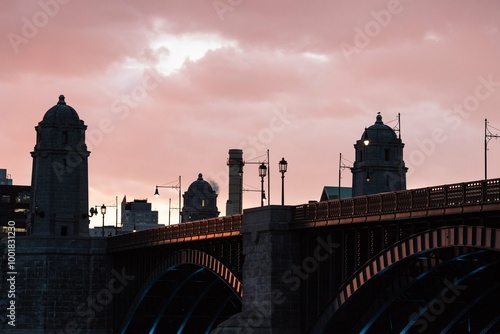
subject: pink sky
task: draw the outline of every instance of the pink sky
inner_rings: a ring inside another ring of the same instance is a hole
[[[167,223],[168,197],[177,207],[177,191],[163,188],[158,199],[153,197],[155,184],[174,183],[181,174],[184,192],[201,171],[205,179],[218,184],[218,208],[224,215],[227,196],[227,155],[230,148],[243,148],[245,161],[255,161],[269,149],[271,168],[271,204],[280,204],[281,181],[277,162],[284,156],[290,165],[284,183],[286,204],[299,204],[318,199],[324,185],[338,186],[338,164],[339,152],[348,160],[354,160],[353,145],[366,127],[374,123],[378,111],[386,124],[401,114],[401,120],[408,188],[414,188],[482,179],[484,175],[484,118],[500,129],[500,4],[497,0],[485,1],[442,0],[410,1],[202,0],[175,1],[169,0],[136,1],[6,0],[0,2],[0,97],[3,110],[0,122],[0,168],[6,168],[16,184],[31,184],[31,152],[35,143],[35,126],[62,93],[88,126],[90,205],[114,204],[115,196],[150,200],[160,212],[160,223]],[[500,177],[500,141],[492,140],[489,145],[488,177]],[[245,166],[244,182],[249,189],[260,189],[257,165]],[[259,195],[254,192],[244,192],[244,208],[261,205]],[[351,172],[344,170],[342,186],[351,186]],[[100,225],[100,218],[93,219],[92,224]]]

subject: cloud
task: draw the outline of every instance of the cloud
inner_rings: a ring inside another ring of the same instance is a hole
[[[225,12],[222,20],[212,1],[103,1],[22,0],[1,2],[0,7],[0,98],[3,110],[0,125],[0,168],[7,168],[16,184],[30,184],[31,157],[35,136],[34,127],[62,93],[88,126],[88,140],[94,139],[89,163],[91,203],[107,202],[125,194],[129,199],[151,197],[152,187],[182,176],[185,186],[195,180],[199,172],[219,185],[218,207],[223,214],[228,191],[225,179],[227,152],[230,148],[245,148],[245,158],[271,152],[271,203],[278,203],[281,184],[277,168],[282,156],[290,163],[286,178],[286,203],[297,204],[318,198],[324,185],[336,185],[338,181],[338,153],[353,161],[353,145],[365,127],[372,125],[379,110],[387,123],[401,113],[406,160],[439,127],[447,137],[421,164],[413,166],[407,185],[412,187],[479,179],[483,177],[482,137],[485,118],[500,128],[500,117],[496,111],[500,102],[500,93],[496,91],[484,99],[455,130],[445,119],[447,112],[475,91],[480,76],[500,82],[499,5],[497,1],[483,1],[480,6],[468,1],[399,1],[397,13],[379,21],[397,0],[364,2],[336,1],[244,1]],[[368,43],[347,60],[340,46],[343,42],[355,46],[358,31],[366,33],[366,28],[373,29]],[[275,111],[284,108],[294,118],[278,131],[270,132]],[[258,172],[248,165],[245,174],[245,183],[259,188]],[[495,168],[500,162],[492,141],[489,160],[491,177],[497,177]],[[245,194],[244,207],[260,205],[259,197]],[[15,47],[8,34],[16,34],[25,39]],[[343,173],[343,186],[351,183],[348,171]],[[102,131],[103,121],[114,130]],[[101,131],[100,140],[95,139],[96,131]],[[36,28],[27,36],[30,24]]]

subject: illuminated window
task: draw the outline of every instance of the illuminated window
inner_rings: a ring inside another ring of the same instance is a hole
[[[201,202],[201,206],[204,207],[205,205],[205,199],[202,199]]]
[[[28,192],[20,192],[16,197],[16,203],[29,203],[30,201],[30,193]]]

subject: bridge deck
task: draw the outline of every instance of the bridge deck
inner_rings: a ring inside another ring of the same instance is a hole
[[[156,246],[173,243],[193,241],[235,236],[239,235],[242,222],[242,215],[234,215],[190,222],[155,228],[108,238],[108,252],[114,252],[132,249],[152,246]]]
[[[479,181],[453,184],[386,193],[313,203],[296,206],[293,223],[294,228],[304,228],[353,223],[380,221],[460,214],[471,212],[479,212],[500,210],[500,179],[493,179],[485,181]]]
[[[292,221],[292,228],[310,228],[323,226],[416,218],[421,217],[441,216],[473,212],[500,211],[500,179],[487,180],[461,183],[364,196],[299,205],[294,207],[294,217]],[[233,215],[161,227],[108,238],[108,252],[114,252],[131,249],[174,243],[235,236],[239,235],[242,223],[243,215]]]

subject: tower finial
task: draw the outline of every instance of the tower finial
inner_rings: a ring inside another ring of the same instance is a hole
[[[64,105],[66,104],[65,100],[65,96],[61,94],[59,97],[58,105],[59,104]]]

